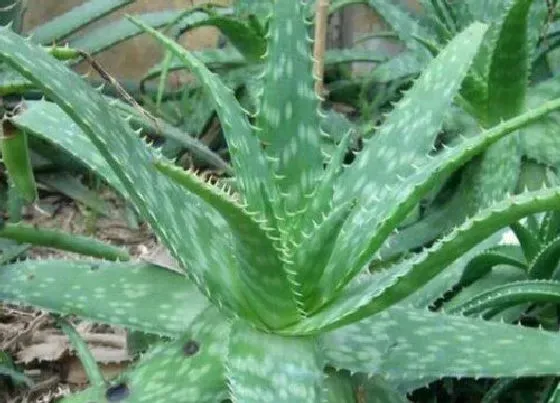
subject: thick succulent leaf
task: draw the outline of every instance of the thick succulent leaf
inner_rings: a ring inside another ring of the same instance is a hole
[[[409,49],[421,49],[422,45],[417,41],[416,37],[434,40],[436,39],[430,30],[420,24],[418,18],[413,18],[401,5],[396,2],[389,2],[382,0],[367,0],[368,4],[387,22]]]
[[[484,253],[487,250],[492,250],[502,237],[502,231],[500,231],[481,242],[469,251],[465,253],[423,286],[404,299],[400,304],[413,306],[417,308],[426,308],[436,301],[437,299],[442,297],[455,286],[460,283],[462,275],[466,269],[477,256]]]
[[[75,7],[65,14],[60,15],[37,27],[31,31],[32,39],[35,43],[50,44],[65,38],[81,28],[101,18],[110,13],[131,3],[134,0],[92,0]]]
[[[551,278],[556,271],[560,258],[560,237],[558,237],[543,246],[542,247],[534,258],[530,263],[529,270],[529,277],[533,279],[544,279]]]
[[[23,24],[23,19],[25,11],[26,5],[23,1],[19,0],[2,0],[0,3],[0,24],[3,26],[10,24],[13,31],[17,33],[21,33]]]
[[[54,143],[67,151],[72,155],[78,159],[105,180],[119,192],[124,195],[126,191],[120,181],[102,155],[96,150],[94,145],[75,122],[61,109],[55,103],[43,101],[26,101],[21,112],[16,115],[12,118],[12,122],[17,126],[26,130],[29,134],[34,135]],[[79,152],[83,150],[88,152]]]
[[[244,57],[250,61],[260,61],[266,50],[266,39],[250,25],[242,21],[234,19],[229,16],[219,16],[211,15],[205,22],[191,26],[194,28],[201,26],[213,26],[217,28],[228,38],[230,42]]]
[[[332,214],[332,198],[334,190],[334,184],[335,180],[342,170],[344,163],[344,159],[348,151],[350,142],[350,131],[348,131],[337,145],[329,160],[322,177],[314,190],[313,194],[306,207],[305,214],[302,214],[292,219],[290,232],[292,237],[291,242],[297,245],[302,242],[305,234],[314,231],[317,223],[324,221],[325,215]]]
[[[66,140],[67,148],[84,160],[96,148],[110,166],[126,192],[129,200],[134,203],[140,214],[152,227],[155,233],[178,261],[204,293],[218,303],[239,308],[241,297],[235,295],[238,279],[235,272],[238,268],[227,251],[232,247],[228,242],[229,228],[217,213],[152,167],[153,153],[123,119],[115,113],[102,95],[89,87],[79,76],[51,57],[39,47],[4,29],[0,38],[0,58],[38,86],[70,116],[89,138],[94,147],[76,148],[71,138]],[[49,136],[55,137],[60,145],[65,135],[53,131]]]
[[[501,245],[490,249],[489,249],[479,254],[471,260],[465,268],[461,278],[461,284],[465,285],[470,284],[489,273],[495,266],[502,265],[506,265],[515,267],[526,270],[527,266],[526,260],[520,248],[514,245]]]
[[[430,248],[408,259],[398,263],[385,271],[359,277],[342,290],[333,302],[325,306],[315,314],[295,325],[287,328],[283,332],[297,334],[307,334],[353,322],[367,316],[381,311],[405,298],[424,285],[459,257],[496,231],[527,215],[552,209],[560,202],[560,190],[556,188],[517,195],[494,205],[479,212]]]
[[[528,12],[533,0],[515,0],[508,10],[507,14],[501,24],[499,33],[492,56],[488,80],[488,125],[495,125],[501,120],[510,118],[521,112],[524,108],[529,69],[528,30]]]
[[[63,318],[58,317],[55,322],[67,336],[81,363],[88,378],[90,384],[97,386],[102,386],[106,383],[104,377],[98,365],[87,344],[70,322]]]
[[[375,374],[381,374],[390,381],[410,381],[428,378],[459,377],[489,378],[557,375],[559,371],[557,363],[560,358],[559,338],[556,333],[463,317],[435,313],[400,305],[351,325],[336,330],[322,337],[328,363],[336,367]]]
[[[527,303],[549,303],[558,304],[560,301],[560,282],[553,280],[523,280],[487,289],[465,302],[455,306],[451,309],[446,309],[446,313],[450,314],[475,315],[486,310],[499,308],[502,309],[510,306]]]
[[[428,154],[432,149],[436,135],[442,125],[448,109],[466,73],[487,28],[480,24],[473,24],[458,36],[433,60],[413,87],[388,115],[384,123],[358,156],[355,162],[341,177],[338,183],[337,199],[350,198],[358,195],[364,197],[366,203],[376,199],[382,199],[387,191],[385,186],[392,186],[399,183],[399,176],[406,177],[415,171],[411,165],[421,164],[428,159]],[[403,153],[402,148],[406,145],[407,152]],[[377,172],[373,177],[368,172]]]
[[[98,53],[121,42],[143,33],[143,30],[124,17],[123,19],[108,23],[70,41],[70,47],[83,50],[93,54]],[[135,18],[152,27],[157,28],[165,26],[176,21],[180,16],[185,14],[180,10],[164,10],[136,15]],[[203,12],[193,12],[185,15],[177,24],[181,29],[185,29],[208,19],[208,15]],[[220,15],[225,15],[231,13],[231,10],[221,8],[215,11]]]
[[[490,271],[476,280],[472,284],[462,287],[460,291],[449,300],[442,304],[441,311],[445,312],[452,311],[457,307],[465,303],[480,294],[485,292],[490,289],[518,281],[526,280],[527,276],[526,271],[516,267],[504,265],[495,267]],[[520,313],[517,306],[516,309],[511,309],[506,312],[502,309],[499,316],[492,315],[498,320],[507,321],[513,316],[513,320],[518,320]],[[483,313],[482,317],[486,319],[490,319],[490,315],[486,316]]]
[[[533,124],[521,131],[520,136],[520,152],[528,158],[533,159],[540,163],[556,166],[560,165],[560,132],[558,128],[560,127],[560,112],[554,112],[544,116]],[[527,108],[531,108],[547,100],[552,99],[560,95],[560,85],[557,79],[550,79],[537,84],[528,90],[527,99]]]
[[[107,386],[88,389],[64,399],[64,403],[74,402],[107,401],[159,403],[215,403],[228,398],[224,368],[224,360],[227,354],[230,326],[227,320],[211,306],[198,316],[187,331],[174,341],[157,345],[142,357],[138,363]]]
[[[333,290],[343,285],[361,269],[372,257],[391,232],[429,189],[468,160],[507,132],[511,133],[520,127],[534,121],[542,113],[547,113],[552,110],[547,108],[553,104],[549,104],[542,109],[535,110],[528,114],[520,115],[501,124],[480,135],[466,140],[460,145],[444,151],[421,167],[417,167],[417,173],[402,180],[401,184],[391,189],[385,189],[386,194],[384,198],[375,202],[372,208],[363,208],[349,218],[338,241],[335,250],[320,282],[324,295],[332,295]],[[553,107],[560,107],[560,99],[557,104]]]
[[[110,260],[118,260],[125,261],[131,259],[128,253],[125,249],[108,244],[100,240],[86,236],[74,234],[60,230],[54,229],[41,229],[31,225],[25,224],[21,223],[4,223],[0,230],[0,238],[13,240],[19,243],[29,243],[37,246],[54,248],[80,254],[86,256],[90,256]]]
[[[174,336],[185,330],[196,315],[206,308],[208,301],[185,276],[163,267],[142,262],[132,262],[114,263],[95,260],[43,260],[39,261],[28,260],[0,267],[0,301],[35,306],[55,313],[76,315],[89,320],[123,326],[147,332]]]
[[[324,377],[323,370],[324,364],[316,339],[312,337],[302,337],[298,338],[284,337],[257,331],[245,323],[238,321],[232,326],[229,342],[228,360],[226,364],[228,384],[232,401],[247,402],[247,403],[268,401],[272,402],[301,403],[321,402],[324,384]]]
[[[538,234],[532,231],[527,227],[518,222],[510,224],[510,227],[518,241],[525,257],[528,262],[532,261],[538,253],[541,247],[538,237]]]
[[[258,134],[265,146],[266,153],[273,168],[276,182],[282,195],[283,208],[288,212],[293,214],[302,210],[306,203],[305,196],[311,193],[322,173],[322,158],[319,140],[320,136],[319,97],[314,93],[313,63],[310,46],[307,40],[308,28],[304,18],[303,10],[304,4],[300,1],[286,2],[276,0],[269,24],[269,35],[271,39],[267,50],[265,71],[263,77],[264,87],[257,118]]]
[[[137,25],[149,33],[178,58],[183,61],[203,84],[215,100],[218,116],[221,122],[228,145],[229,152],[236,172],[237,186],[247,202],[249,210],[257,212],[264,211],[263,205],[266,196],[275,197],[270,171],[257,137],[253,134],[252,129],[244,112],[234,96],[226,86],[195,57],[175,42],[138,20],[131,20]],[[264,197],[261,189],[264,185],[265,193]]]
[[[303,239],[297,244],[290,248],[290,254],[287,258],[286,263],[286,269],[290,276],[290,280],[297,292],[296,297],[298,303],[305,313],[310,307],[305,305],[310,297],[316,293],[316,279],[320,277],[324,268],[330,257],[335,243],[344,222],[352,210],[354,204],[348,203],[336,208],[326,217],[309,233],[303,235]]]
[[[372,81],[384,83],[409,78],[417,75],[423,71],[430,59],[423,53],[419,51],[405,51],[376,66],[368,77]]]
[[[243,268],[240,276],[248,290],[250,294],[258,296],[260,303],[256,303],[254,309],[264,322],[277,327],[299,318],[293,296],[292,286],[282,268],[282,264],[273,239],[275,231],[263,227],[256,221],[227,193],[206,182],[198,176],[170,163],[156,161],[155,166],[159,170],[215,208],[228,223],[235,236],[236,252]]]

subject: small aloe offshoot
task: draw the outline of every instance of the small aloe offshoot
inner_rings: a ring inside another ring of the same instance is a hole
[[[554,187],[513,196],[480,211],[436,244],[381,271],[368,272],[368,266],[391,233],[425,195],[445,177],[489,147],[560,106],[560,100],[554,100],[481,131],[479,135],[436,154],[432,153],[435,138],[482,42],[488,26],[474,22],[455,36],[429,65],[350,165],[345,165],[348,136],[326,162],[321,152],[319,101],[314,91],[313,68],[303,2],[276,1],[269,19],[263,88],[256,116],[248,116],[227,87],[204,64],[172,40],[139,21],[132,19],[188,67],[214,99],[236,176],[236,193],[220,188],[174,165],[142,140],[112,108],[105,98],[41,48],[4,29],[0,38],[0,59],[33,83],[58,105],[45,117],[46,108],[30,105],[15,122],[47,120],[67,129],[35,132],[75,155],[128,198],[180,264],[181,273],[141,262],[66,261],[25,261],[0,267],[0,299],[173,338],[152,347],[133,367],[106,385],[94,385],[66,400],[81,402],[116,400],[132,402],[213,402],[229,399],[236,402],[312,402],[356,400],[353,391],[336,386],[345,380],[332,371],[342,369],[376,376],[367,390],[403,400],[399,387],[445,377],[516,377],[560,374],[560,340],[554,333],[432,312],[408,305],[407,300],[441,280],[440,274],[458,263],[471,250],[498,230],[530,214],[553,209],[560,203],[560,188]]]

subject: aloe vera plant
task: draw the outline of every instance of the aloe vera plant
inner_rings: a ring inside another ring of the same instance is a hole
[[[0,267],[0,299],[173,338],[156,345],[140,358],[138,363],[115,379],[104,382],[81,345],[92,387],[69,397],[66,401],[213,402],[225,399],[244,402],[285,402],[359,401],[338,369],[375,376],[367,390],[402,400],[406,386],[444,377],[515,377],[559,374],[560,339],[553,333],[425,310],[425,303],[438,297],[448,270],[456,271],[466,254],[506,225],[530,214],[553,209],[560,203],[560,188],[554,187],[525,193],[490,204],[429,249],[421,251],[382,270],[368,271],[368,266],[390,234],[422,198],[447,175],[487,149],[560,106],[559,98],[510,117],[439,153],[432,152],[436,135],[470,68],[488,27],[475,21],[455,36],[430,64],[350,165],[345,163],[349,136],[345,136],[327,162],[320,150],[320,102],[315,92],[306,22],[301,2],[276,1],[269,22],[263,89],[255,116],[247,116],[229,89],[203,63],[172,40],[137,19],[131,19],[184,62],[212,96],[227,140],[237,187],[232,192],[178,167],[144,142],[103,96],[42,48],[5,29],[0,34],[0,58],[48,95],[49,101],[30,102],[11,123],[39,135],[72,153],[130,199],[180,265],[177,271],[141,262],[28,260]]]

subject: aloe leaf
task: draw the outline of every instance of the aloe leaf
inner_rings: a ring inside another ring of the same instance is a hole
[[[227,341],[230,330],[229,322],[214,308],[210,307],[196,317],[189,329],[173,342],[158,344],[144,355],[137,364],[104,387],[93,387],[63,399],[63,403],[98,401],[160,402],[188,402],[213,403],[222,401],[228,397],[224,368],[224,359],[227,354]]]
[[[537,162],[554,166],[560,165],[560,135],[558,135],[558,125],[560,125],[560,113],[556,112],[544,116],[533,124],[525,128],[520,134],[520,152],[526,157],[537,161]],[[529,89],[527,95],[527,108],[531,108],[547,100],[560,95],[560,86],[557,79],[550,79],[537,84]]]
[[[277,253],[273,238],[276,232],[271,229],[264,228],[256,221],[227,193],[213,187],[194,174],[183,170],[175,165],[163,162],[155,162],[155,167],[159,170],[215,208],[229,224],[236,237],[237,251],[239,258],[243,263],[243,271],[239,274],[248,290],[245,291],[258,296],[259,301],[263,301],[263,307],[258,303],[255,309],[267,323],[273,323],[278,326],[297,319],[298,315],[291,288]]]
[[[502,236],[502,232],[500,231],[483,241],[464,254],[456,260],[423,286],[401,301],[401,305],[409,305],[418,308],[425,308],[434,303],[437,299],[442,297],[455,286],[460,283],[461,278],[469,264],[479,255],[496,246]]]
[[[39,229],[32,226],[19,223],[5,223],[0,229],[0,237],[10,239],[22,243],[30,243],[35,246],[50,247],[82,254],[84,255],[112,260],[129,260],[130,256],[126,250],[122,248],[110,245],[94,238],[73,234],[59,230]]]
[[[399,54],[385,62],[381,63],[374,68],[368,78],[373,81],[384,83],[416,76],[421,73],[428,63],[429,59],[418,51],[406,51]]]
[[[527,279],[526,271],[516,267],[504,265],[502,266],[497,266],[487,273],[479,278],[471,284],[462,288],[459,292],[441,306],[441,311],[445,313],[454,311],[456,307],[463,305],[480,294],[485,292],[491,289]],[[527,304],[522,304],[506,308],[499,307],[494,310],[489,310],[482,313],[481,318],[489,320],[497,320],[505,322],[517,321],[522,313],[526,310]],[[495,314],[499,311],[499,315]]]
[[[12,368],[8,367],[2,363],[0,363],[0,376],[6,376],[13,380],[14,382],[23,384],[29,387],[35,386],[34,385],[33,381],[22,373]]]
[[[105,384],[105,380],[87,344],[73,326],[73,325],[63,318],[57,318],[56,323],[68,337],[78,356],[84,368],[90,383],[95,386],[102,386]]]
[[[316,339],[312,337],[290,338],[259,332],[243,322],[236,322],[232,328],[229,341],[228,359],[226,364],[228,383],[232,400],[249,403],[266,401],[304,403],[321,401],[324,377],[323,370],[324,364],[320,355]]]
[[[512,245],[501,245],[487,250],[479,254],[471,260],[465,268],[461,278],[461,284],[465,285],[470,284],[490,272],[495,266],[502,265],[506,265],[515,267],[526,270],[527,266],[526,260],[519,247]]]
[[[521,194],[494,204],[490,207],[479,212],[430,248],[402,262],[396,264],[386,271],[359,278],[342,290],[333,302],[320,309],[317,313],[282,331],[291,334],[307,334],[347,324],[383,310],[407,297],[424,285],[464,253],[489,236],[509,223],[516,221],[527,215],[552,209],[560,200],[560,193],[558,188]]]
[[[77,177],[65,172],[58,172],[54,173],[40,173],[36,175],[37,181],[60,193],[69,197],[73,200],[84,205],[97,213],[110,217],[111,215],[111,211],[108,204],[103,200],[97,192],[84,185]]]
[[[418,37],[429,39],[435,39],[432,33],[425,27],[421,25],[417,18],[414,18],[404,10],[402,6],[394,2],[388,2],[381,0],[367,0],[367,2],[373,9],[379,13],[381,17],[385,20],[398,35],[400,39],[404,42],[409,49],[420,49],[421,46],[416,39]]]
[[[25,3],[21,0],[4,0],[0,2],[0,25],[5,26],[10,24],[13,31],[17,33],[21,33],[22,28],[23,24],[23,19],[25,11]]]
[[[539,232],[539,239],[541,243],[548,243],[552,241],[557,237],[560,232],[560,210],[556,209],[545,214]]]
[[[267,46],[265,38],[257,32],[249,25],[244,22],[236,20],[228,16],[224,17],[216,16],[212,16],[207,20],[192,27],[209,25],[218,28],[229,40],[234,47],[250,61],[259,61],[265,52]]]
[[[560,260],[560,237],[557,237],[542,247],[530,263],[528,272],[531,279],[542,279],[551,278],[557,267]]]
[[[485,310],[498,308],[502,309],[510,306],[527,303],[552,303],[557,304],[560,300],[560,282],[553,280],[524,280],[502,285],[488,289],[475,296],[462,304],[455,306],[451,309],[445,311],[450,314],[459,313],[466,316],[471,315],[475,315]]]
[[[211,151],[204,143],[179,129],[169,124],[161,119],[153,120],[148,118],[132,106],[120,101],[116,101],[115,106],[123,116],[126,116],[131,125],[137,125],[142,128],[149,130],[155,134],[174,140],[194,154],[198,158],[211,165],[230,174],[233,172],[231,166],[222,159],[218,154]],[[39,108],[42,104],[30,105],[30,110],[35,107]]]
[[[28,131],[30,135],[35,135],[47,141],[54,143],[64,149],[98,174],[112,186],[121,194],[127,194],[125,189],[119,179],[100,153],[96,151],[95,146],[74,121],[55,103],[42,101],[25,101],[26,107],[18,114],[12,118],[12,122],[17,126]],[[90,150],[86,152],[79,153],[80,150]]]
[[[504,119],[507,119],[520,113],[524,108],[529,69],[528,30],[528,21],[527,17],[532,0],[515,0],[508,10],[507,14],[501,24],[499,34],[492,56],[488,80],[488,108],[489,124],[493,125]]]
[[[311,73],[313,66],[310,48],[306,40],[308,33],[302,10],[304,6],[301,2],[278,2],[274,3],[274,10],[269,22],[269,35],[272,39],[269,44],[265,58],[266,64],[263,80],[266,84],[260,102],[257,118],[258,134],[265,147],[266,152],[274,171],[277,185],[282,195],[285,210],[291,215],[303,209],[306,202],[304,195],[310,194],[322,173],[322,158],[319,142],[320,135],[319,99],[314,90],[314,79]]]
[[[70,41],[70,46],[79,49],[95,54],[100,52],[119,43],[143,33],[143,30],[125,18],[114,22],[108,23]],[[183,13],[183,11],[177,10],[166,10],[135,15],[135,18],[154,28],[160,28],[176,21]],[[195,11],[187,15],[177,22],[177,26],[182,30],[199,23],[208,19],[207,13]],[[220,15],[226,15],[231,13],[231,10],[225,9],[220,9],[215,12]]]
[[[122,326],[151,333],[174,336],[186,329],[195,316],[207,306],[208,302],[188,279],[176,272],[154,265],[142,262],[130,262],[116,263],[93,260],[47,260],[39,261],[28,260],[0,267],[0,301],[36,306],[51,312],[68,315],[77,315],[85,319]]]
[[[39,47],[4,29],[0,38],[0,58],[38,86],[70,116],[89,138],[94,147],[76,148],[74,143],[77,138],[67,139],[68,149],[83,156],[89,154],[96,148],[111,168],[128,197],[164,244],[197,285],[205,284],[200,289],[214,301],[227,307],[243,305],[237,289],[236,267],[229,254],[224,252],[230,248],[227,237],[229,230],[226,223],[208,206],[197,202],[195,196],[184,192],[182,188],[152,168],[154,153],[111,108],[102,95],[92,89],[77,75],[47,54]],[[61,133],[48,133],[61,143]]]
[[[370,232],[378,223],[373,219],[371,229],[356,232],[356,228],[363,227],[365,216],[385,217],[382,211],[376,210],[368,211],[370,205],[388,208],[393,205],[386,197],[392,192],[387,188],[392,187],[400,191],[399,183],[402,179],[414,173],[414,166],[419,166],[429,161],[429,153],[433,146],[436,135],[442,124],[447,110],[456,94],[483,37],[487,27],[475,23],[459,35],[436,57],[404,98],[387,117],[384,124],[366,145],[353,164],[338,179],[334,198],[338,202],[355,197],[361,197],[360,203],[364,208],[350,218],[349,222],[334,254],[336,260],[326,269],[328,288],[340,285],[328,275],[340,261],[349,262],[348,256],[356,253],[357,249],[363,250],[363,242],[370,239]],[[449,68],[450,64],[454,66],[451,74],[442,75],[439,72]],[[375,180],[366,172],[376,171]],[[400,151],[405,144],[407,153]],[[350,271],[355,269],[353,265],[349,265]],[[352,244],[356,249],[347,246]],[[426,102],[428,98],[434,101]]]
[[[475,23],[455,38],[432,62],[412,88],[388,116],[378,131],[366,145],[353,164],[339,179],[336,199],[349,198],[359,195],[371,195],[369,199],[381,198],[387,192],[385,186],[393,186],[399,182],[398,176],[405,177],[415,171],[409,164],[420,164],[428,159],[428,154],[432,148],[437,132],[441,127],[448,109],[465,75],[483,37],[486,27]],[[366,170],[378,172],[374,181],[366,174]],[[452,74],[440,74],[445,69],[449,69],[452,64]],[[403,144],[407,146],[407,153],[398,153]],[[434,102],[425,102],[429,98]]]
[[[540,249],[540,244],[538,238],[538,234],[533,233],[526,227],[517,222],[511,224],[510,227],[515,235],[519,242],[525,257],[528,262],[532,261]]]
[[[257,138],[253,135],[251,127],[245,114],[229,89],[197,59],[179,45],[140,21],[132,19],[134,23],[149,33],[177,57],[185,63],[204,85],[211,94],[216,103],[218,115],[222,124],[228,147],[235,170],[238,186],[248,205],[249,210],[257,212],[263,211],[263,196],[261,192],[261,184],[269,196],[274,196],[271,179],[271,174]]]
[[[32,39],[35,43],[48,44],[63,39],[78,30],[82,27],[91,23],[120,8],[132,3],[132,0],[93,0],[75,7],[68,12],[52,19],[48,22],[35,28],[31,31]]]
[[[406,215],[415,204],[420,201],[420,197],[443,177],[452,172],[473,156],[491,144],[492,138],[497,141],[505,132],[512,133],[520,127],[534,121],[542,113],[547,113],[551,110],[546,107],[539,111],[535,110],[529,115],[524,114],[503,123],[478,136],[466,140],[460,145],[442,152],[417,171],[417,173],[401,180],[401,184],[391,189],[385,189],[385,196],[378,202],[372,201],[374,207],[361,209],[349,219],[350,229],[344,227],[345,232],[339,239],[337,246],[321,280],[320,285],[326,295],[347,282],[352,277],[369,261],[390,233]],[[365,246],[365,242],[369,242],[369,247]],[[382,222],[379,217],[386,217]]]
[[[348,326],[336,330],[323,337],[328,362],[336,367],[374,374],[383,374],[389,381],[406,380],[436,379],[450,376],[455,377],[491,378],[556,375],[559,371],[556,365],[560,352],[556,333],[469,318],[428,312],[424,310],[401,306],[391,308],[384,312]]]
[[[332,252],[333,248],[344,222],[354,206],[351,202],[336,208],[326,217],[308,234],[303,235],[301,242],[290,248],[291,252],[286,263],[286,269],[290,276],[290,281],[294,286],[297,291],[296,295],[297,301],[305,313],[310,307],[306,306],[306,302],[316,291],[316,279],[320,277],[325,265],[328,261]]]

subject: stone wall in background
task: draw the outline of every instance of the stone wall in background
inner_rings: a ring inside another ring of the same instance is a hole
[[[155,41],[146,35],[142,35],[118,45],[111,49],[96,56],[97,60],[114,76],[118,78],[139,78],[152,66],[162,58],[162,51]],[[24,23],[25,31],[37,25],[76,6],[85,2],[84,0],[27,0],[28,5]],[[103,23],[117,19],[122,18],[124,14],[134,14],[167,9],[185,9],[193,5],[208,3],[208,0],[137,0],[132,4],[115,13],[108,16],[90,27],[95,27]],[[207,47],[215,47],[218,36],[217,31],[212,28],[202,28],[183,36],[181,42],[190,49],[199,49]],[[228,5],[230,0],[211,0],[215,4]],[[80,71],[85,71],[85,66],[79,66]]]

